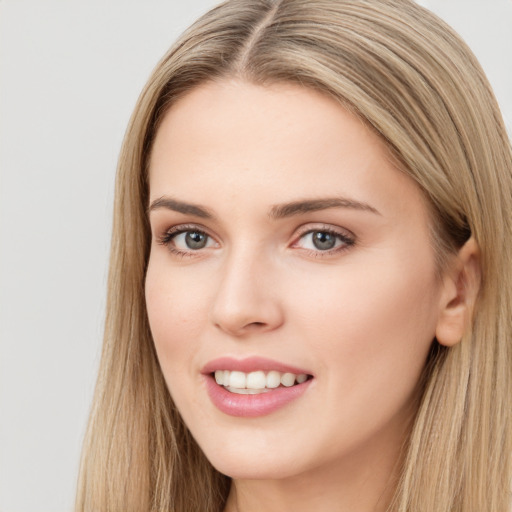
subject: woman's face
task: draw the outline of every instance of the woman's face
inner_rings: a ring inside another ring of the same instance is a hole
[[[311,90],[283,84],[266,87],[229,80],[202,85],[177,102],[166,115],[158,131],[150,161],[150,221],[153,238],[146,282],[147,307],[152,334],[165,380],[182,417],[210,461],[219,471],[236,478],[278,478],[338,467],[355,468],[356,464],[387,465],[395,458],[414,407],[416,387],[435,333],[441,307],[442,285],[436,271],[429,235],[428,210],[419,189],[412,180],[394,168],[382,141],[361,122],[333,100]]]

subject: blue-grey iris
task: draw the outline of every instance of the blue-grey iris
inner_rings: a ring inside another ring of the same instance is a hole
[[[313,244],[317,249],[322,250],[328,250],[334,248],[336,241],[336,236],[330,233],[323,231],[316,231],[312,233],[312,240]]]
[[[199,232],[191,231],[186,233],[185,238],[185,242],[188,248],[191,249],[196,250],[204,248],[206,246],[208,238],[206,234]]]

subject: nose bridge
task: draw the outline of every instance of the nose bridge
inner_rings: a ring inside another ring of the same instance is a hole
[[[212,320],[215,326],[233,335],[242,335],[254,330],[270,330],[279,326],[282,321],[282,309],[272,283],[273,270],[271,261],[266,257],[264,251],[249,242],[232,248],[228,252],[219,272],[217,291],[212,309]]]

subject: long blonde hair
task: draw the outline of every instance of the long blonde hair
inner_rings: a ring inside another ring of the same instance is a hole
[[[144,296],[144,277],[149,254],[150,238],[146,211],[148,199],[147,162],[154,136],[164,114],[176,100],[202,82],[236,76],[254,83],[291,82],[323,92],[363,119],[384,140],[403,171],[418,183],[431,203],[434,222],[433,246],[440,264],[472,234],[481,249],[482,284],[471,330],[454,348],[444,349],[435,342],[427,366],[421,403],[406,446],[399,484],[389,509],[395,512],[508,512],[510,504],[509,487],[511,479],[511,344],[512,280],[510,258],[512,251],[512,149],[490,86],[473,54],[454,32],[433,14],[408,0],[232,0],[212,10],[194,24],[158,64],[141,95],[130,122],[120,156],[117,180],[104,347],[97,386],[82,458],[76,512],[131,512],[192,511],[221,512],[231,483],[209,464],[183,423],[167,391],[155,353],[146,315]]]

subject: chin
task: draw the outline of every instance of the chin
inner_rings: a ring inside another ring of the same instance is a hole
[[[287,446],[285,442],[276,442],[270,439],[260,438],[256,436],[247,436],[245,440],[233,439],[234,435],[230,441],[224,440],[200,445],[210,463],[220,472],[234,479],[269,480],[289,478],[304,472],[315,466],[315,457],[306,450],[303,443],[299,443]]]
[[[252,456],[249,461],[244,458],[233,459],[226,457],[217,457],[219,458],[209,459],[213,466],[221,473],[235,480],[272,480],[283,479],[295,476],[298,472],[298,467],[289,462],[269,461],[264,462],[260,460],[256,460]]]

